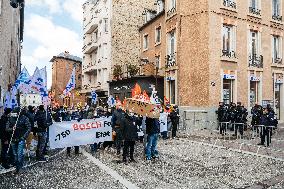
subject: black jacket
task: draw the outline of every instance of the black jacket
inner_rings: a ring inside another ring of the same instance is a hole
[[[172,124],[176,125],[179,124],[179,116],[177,111],[174,111],[169,114],[171,115],[169,115],[172,122]]]
[[[32,130],[34,127],[34,122],[35,114],[32,112],[28,111],[26,115],[29,119],[31,126]]]
[[[124,116],[124,112],[121,110],[114,110],[112,117],[111,124],[112,122],[112,128],[114,128],[116,126],[121,126],[121,122]]]
[[[20,115],[20,116],[16,125],[15,131],[14,132],[13,139],[12,139],[13,141],[26,140],[29,135],[29,134],[31,131],[31,125],[27,116],[25,115]]]
[[[160,133],[160,127],[159,120],[154,118],[151,118],[147,117],[145,122],[146,124],[146,134],[150,134],[148,135]]]
[[[6,115],[4,113],[1,117],[0,122],[0,139],[4,141],[9,141],[11,137],[11,133],[9,133],[6,129],[7,124],[10,118]]]
[[[138,130],[137,126],[142,124],[142,120],[138,118],[139,117],[125,115],[125,116],[121,121],[121,128],[123,139],[123,140],[128,141],[134,141],[138,140]]]
[[[36,113],[35,117],[35,121],[36,121],[38,126],[37,131],[38,132],[46,132],[46,130],[51,124],[52,126],[52,119],[50,113],[46,113],[46,111],[42,111],[40,110]]]

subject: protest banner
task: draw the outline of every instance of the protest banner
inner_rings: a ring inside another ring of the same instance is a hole
[[[127,99],[126,98],[125,109],[128,110],[133,111],[135,113],[139,115],[148,117],[153,118],[159,118],[160,116],[160,110],[157,105],[152,104],[145,102],[134,99],[129,99],[131,98]]]
[[[90,119],[83,120],[80,122],[76,121],[62,122],[55,123],[49,128],[50,146],[51,149],[61,148],[68,147],[83,145],[91,144],[108,141],[112,141],[112,136],[111,117],[107,118],[99,118],[94,120]]]

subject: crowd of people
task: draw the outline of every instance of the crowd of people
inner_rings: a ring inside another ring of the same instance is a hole
[[[243,106],[241,102],[237,102],[237,104],[233,103],[226,105],[220,101],[218,110],[216,111],[219,124],[218,123],[220,134],[224,135],[227,131],[227,129],[234,131],[234,135],[237,136],[239,133],[242,138],[245,130],[250,129],[260,134],[261,141],[258,145],[265,145],[265,141],[267,142],[266,145],[268,147],[271,142],[272,130],[277,128],[278,121],[277,121],[275,113],[273,109],[269,103],[265,108],[260,105],[256,104],[251,110],[251,124],[248,123],[248,110]]]
[[[47,137],[48,133],[47,130],[49,126],[53,123],[51,116],[51,111],[49,110],[46,111],[43,105],[42,105],[37,108],[30,106],[27,109],[26,107],[20,108],[15,108],[12,112],[12,109],[8,108],[5,109],[4,113],[1,117],[0,122],[0,127],[1,151],[1,162],[3,167],[7,169],[15,165],[17,174],[23,166],[24,158],[24,150],[26,147],[26,143],[31,133],[38,138],[38,143],[36,153],[36,158],[40,161],[46,161],[44,155],[47,154]]]
[[[90,107],[86,105],[85,107],[74,110],[67,109],[66,107],[50,108],[45,109],[43,105],[36,107],[28,106],[30,107],[17,108],[13,110],[8,108],[4,110],[4,114],[1,116],[0,123],[1,155],[1,163],[3,168],[8,169],[12,167],[16,167],[16,174],[20,171],[23,166],[24,160],[24,152],[30,137],[37,137],[38,142],[36,152],[36,159],[41,162],[47,161],[46,156],[48,153],[48,129],[54,122],[69,121],[75,120],[80,121],[83,119],[92,119],[112,116],[111,120],[113,141],[108,141],[101,143],[90,144],[92,153],[96,153],[98,149],[114,148],[118,157],[122,157],[122,162],[126,163],[131,162],[136,162],[134,158],[134,153],[135,145],[137,141],[143,142],[144,137],[138,137],[138,130],[142,126],[145,131],[147,136],[145,149],[146,160],[151,160],[159,157],[157,146],[159,136],[166,140],[170,138],[168,130],[172,132],[172,138],[175,138],[179,120],[178,107],[168,105],[160,112],[166,112],[168,117],[167,123],[168,125],[167,131],[162,133],[160,131],[160,123],[159,118],[152,118],[138,115],[131,111],[125,110],[121,104],[122,103],[117,103],[116,107],[107,109],[100,107]],[[75,155],[80,154],[79,146],[75,146]],[[67,156],[71,156],[71,147],[67,147]]]

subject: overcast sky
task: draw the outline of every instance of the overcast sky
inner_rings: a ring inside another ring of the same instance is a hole
[[[48,87],[51,87],[51,65],[50,60],[53,56],[65,51],[69,51],[72,54],[82,58],[82,19],[83,15],[82,4],[87,0],[26,0],[25,15],[24,41],[23,45],[22,62],[29,72],[32,75],[36,67],[42,68],[47,65],[48,75]]]

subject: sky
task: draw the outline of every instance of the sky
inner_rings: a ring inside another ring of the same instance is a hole
[[[22,56],[22,61],[23,67],[26,67],[31,75],[32,75],[36,67],[40,68],[47,67],[48,76],[47,80],[48,89],[51,85],[51,71],[52,63],[50,61],[52,57],[57,55],[64,51],[68,51],[72,54],[82,58],[83,34],[83,29],[82,25],[83,17],[83,12],[82,5],[87,0],[25,0],[25,19],[24,38]]]

